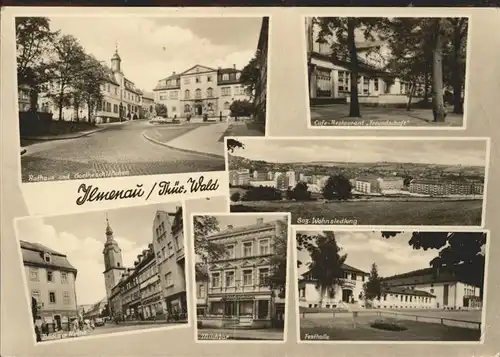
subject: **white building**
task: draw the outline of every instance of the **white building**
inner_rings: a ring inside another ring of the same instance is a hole
[[[271,187],[276,188],[276,181],[272,180],[262,180],[258,181],[254,180],[249,182],[250,186],[257,187]]]

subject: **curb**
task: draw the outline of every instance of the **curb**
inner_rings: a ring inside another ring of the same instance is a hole
[[[62,140],[66,140],[80,138],[108,129],[105,127],[87,132],[81,133],[76,135],[68,136],[53,136],[55,137],[47,136],[33,137],[25,136],[21,136],[21,139],[37,141],[47,141]]]
[[[187,153],[194,154],[202,156],[205,156],[210,158],[221,159],[225,160],[225,159],[224,155],[220,155],[202,152],[194,150],[178,148],[167,144],[152,138],[145,133],[147,132],[143,132],[143,137],[147,140],[158,145],[159,145],[175,150]]]

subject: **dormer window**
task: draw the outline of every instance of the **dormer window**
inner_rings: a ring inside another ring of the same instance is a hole
[[[44,261],[47,263],[51,263],[51,255],[49,253],[45,252],[44,255]]]

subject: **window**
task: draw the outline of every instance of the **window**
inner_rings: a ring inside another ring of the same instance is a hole
[[[365,280],[365,276],[363,275],[361,276],[363,283]]]
[[[349,92],[350,90],[350,73],[346,71],[338,71],[338,91],[344,91]]]
[[[199,284],[198,293],[198,298],[204,298],[205,296],[205,288],[204,284]]]
[[[53,272],[51,271],[47,271],[47,280],[48,282],[52,282],[54,281]]]
[[[234,259],[235,257],[235,245],[231,244],[226,246],[226,255],[227,259]]]
[[[107,84],[107,91],[110,92],[111,91],[110,88],[110,84]]]
[[[432,287],[430,290],[431,295],[432,294],[434,293],[434,289]]]
[[[230,106],[229,102],[225,102],[224,104],[224,108],[225,110],[229,110]]]
[[[119,105],[115,104],[113,106],[113,111],[114,113],[118,113],[118,106]]]
[[[270,254],[270,240],[268,239],[264,239],[259,241],[259,251],[260,255],[266,255]]]
[[[176,91],[171,91],[169,94],[170,99],[178,99],[178,92]]]
[[[41,294],[39,290],[32,290],[31,296],[36,300],[38,306],[40,304],[41,300]]]
[[[352,273],[351,276],[351,280],[352,280],[356,281],[357,279],[357,275],[354,273]]]
[[[63,294],[63,302],[65,305],[69,305],[70,303],[70,295],[68,291],[64,291]]]
[[[68,282],[68,276],[66,272],[61,272],[61,283],[63,284],[67,284]]]
[[[165,275],[166,286],[169,287],[174,285],[172,277],[172,272],[171,274],[170,272]]]
[[[252,270],[244,270],[243,273],[243,285],[247,286],[252,285],[253,281],[252,276]]]
[[[167,96],[165,95],[160,95],[159,99],[162,100],[166,100],[167,98]]]
[[[111,103],[107,102],[106,105],[106,110],[107,112],[111,112]]]
[[[208,88],[207,91],[207,97],[212,97],[213,95],[213,90],[212,88]]]
[[[213,273],[212,276],[212,282],[211,280],[212,286],[213,288],[217,288],[220,287],[220,277],[219,273]]]
[[[207,76],[207,82],[212,82],[212,77],[211,76]]]
[[[169,242],[168,245],[168,255],[169,257],[174,253],[172,243],[173,242]]]
[[[222,80],[226,81],[229,80],[229,74],[225,73],[224,75],[223,73]]]
[[[56,296],[55,292],[49,292],[49,303],[51,304],[55,304],[56,302]]]
[[[201,97],[201,89],[196,89],[195,93],[195,97],[196,99],[200,99]]]
[[[253,245],[252,242],[245,242],[243,245],[243,257],[247,257],[252,256]]]
[[[190,97],[190,91],[186,89],[185,92],[185,99],[189,99]]]
[[[51,255],[48,253],[44,253],[44,261],[48,263],[51,263]]]
[[[33,281],[39,281],[39,272],[38,268],[31,268],[29,269],[30,273],[30,280]]]
[[[118,94],[117,87],[114,87],[114,94],[117,95]]]
[[[196,84],[197,83],[201,83],[201,80],[199,76],[196,76],[195,79]]]
[[[172,108],[172,112],[175,113],[176,112],[176,108],[174,105]]]
[[[241,75],[241,73],[239,72],[237,73],[236,74],[236,79],[239,80]]]
[[[232,271],[228,271],[230,272],[225,272],[225,287],[233,287],[234,285],[235,280],[234,279],[234,272]]]
[[[184,112],[187,113],[191,112],[190,111],[190,107],[189,104],[185,104],[184,108]]]
[[[164,259],[166,256],[166,247],[162,247],[161,251],[161,255],[160,257]]]
[[[221,90],[221,95],[224,96],[230,96],[231,94],[231,87],[222,87]]]
[[[268,276],[269,278],[269,268],[261,268],[259,271],[259,285],[261,286],[265,286],[269,285]]]
[[[374,80],[374,91],[378,92],[379,90],[379,80],[380,79],[376,78]]]

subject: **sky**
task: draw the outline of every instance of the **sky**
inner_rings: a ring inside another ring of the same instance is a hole
[[[408,243],[412,234],[411,232],[403,232],[389,239],[381,237],[381,232],[349,231],[336,231],[335,236],[338,244],[342,249],[341,254],[348,254],[345,263],[368,273],[370,272],[372,263],[377,263],[379,275],[385,277],[430,267],[429,262],[438,255],[439,250],[435,249],[423,250],[414,250]],[[297,259],[303,263],[298,269],[299,277],[307,270],[307,263],[311,261],[307,251],[297,251]],[[312,234],[317,232],[299,232],[301,233]]]
[[[337,162],[358,162],[363,163],[383,161],[398,162],[407,162],[428,164],[463,165],[484,166],[486,155],[486,140],[478,140],[457,141],[449,140],[361,140],[357,139],[345,140],[305,140],[289,139],[285,140],[252,138],[252,139],[238,138],[245,145],[245,149],[235,149],[234,155],[241,156],[253,160],[262,160],[275,163],[322,161]]]
[[[151,92],[160,79],[170,76],[173,71],[180,73],[198,64],[214,68],[235,66],[241,70],[250,60],[256,51],[262,17],[246,18],[232,18],[214,17],[210,18],[128,17],[97,16],[89,17],[67,17],[50,17],[51,29],[75,36],[87,52],[94,55],[98,60],[105,61],[108,65],[117,45],[122,62],[122,68],[126,77],[143,90]]]
[[[102,253],[106,239],[105,231],[106,227],[106,211],[97,211],[78,214],[40,218],[36,217],[18,221],[18,239],[44,245],[56,251],[66,255],[69,261],[78,271],[76,281],[77,300],[79,305],[92,304],[98,302],[106,296],[103,272],[104,268],[104,259]],[[179,203],[167,203],[164,204],[141,206],[107,211],[109,221],[114,234],[114,238],[122,249],[123,265],[132,267],[137,255],[152,242],[152,226],[156,211],[163,210],[170,212],[174,212]]]

